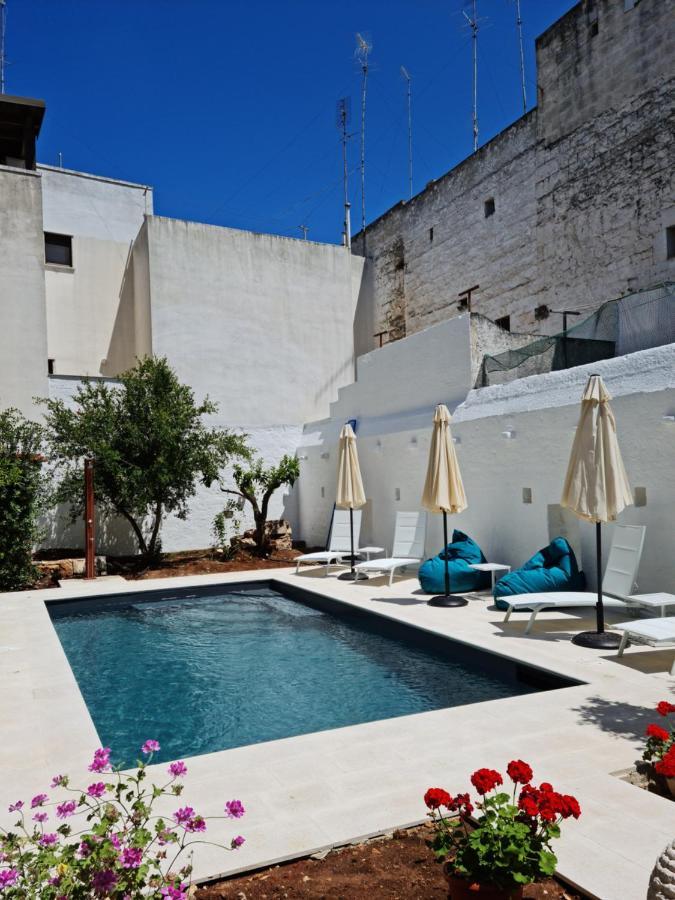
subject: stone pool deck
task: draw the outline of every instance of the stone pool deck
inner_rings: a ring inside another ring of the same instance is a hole
[[[646,724],[659,718],[650,711],[660,699],[673,699],[675,680],[668,676],[673,652],[630,647],[623,659],[572,645],[569,638],[591,621],[575,613],[541,613],[532,636],[523,637],[527,613],[503,625],[503,614],[490,608],[491,598],[475,594],[465,609],[428,608],[414,578],[401,579],[389,589],[380,578],[354,584],[308,571],[296,576],[288,569],[139,581],[99,580],[90,585],[78,581],[59,589],[0,595],[0,711],[3,728],[0,746],[0,820],[7,825],[6,804],[46,789],[53,774],[68,771],[80,785],[99,739],[48,615],[45,602],[93,595],[260,581],[287,584],[556,673],[583,681],[582,685],[353,726],[190,758],[184,799],[206,816],[221,814],[224,800],[239,797],[248,809],[244,820],[213,826],[212,838],[244,833],[247,843],[235,854],[200,845],[195,852],[195,876],[202,879],[265,865],[421,822],[425,814],[422,796],[428,786],[444,786],[451,792],[467,789],[469,773],[484,765],[502,770],[511,758],[521,758],[533,764],[536,780],[546,780],[579,798],[584,813],[579,821],[567,822],[557,848],[560,875],[601,900],[644,900],[655,857],[675,836],[675,804],[639,789],[612,775],[633,766]]]

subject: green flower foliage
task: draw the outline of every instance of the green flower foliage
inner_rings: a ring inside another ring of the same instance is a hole
[[[32,549],[38,538],[38,520],[45,498],[45,484],[41,469],[41,458],[42,428],[37,424],[27,420],[15,409],[8,409],[0,413],[0,591],[19,590],[30,586],[37,574],[32,562]]]
[[[200,484],[210,486],[233,456],[249,456],[245,438],[226,429],[206,427],[204,417],[217,412],[217,405],[206,398],[198,405],[190,387],[181,383],[165,358],[148,357],[120,376],[120,386],[87,380],[75,393],[73,409],[60,400],[47,400],[46,430],[51,459],[55,465],[59,479],[56,495],[57,502],[69,502],[73,519],[83,512],[83,459],[90,456],[95,460],[94,481],[97,510],[107,515],[117,515],[126,519],[133,531],[141,553],[148,558],[156,557],[161,550],[160,532],[163,519],[170,514],[185,520],[189,509],[188,504]]]
[[[234,494],[251,504],[255,522],[255,538],[257,549],[261,554],[265,552],[267,537],[265,527],[267,520],[269,501],[276,490],[285,485],[293,486],[300,474],[299,461],[295,456],[284,455],[278,465],[265,468],[263,458],[254,459],[248,466],[237,464],[233,466],[233,477],[238,490],[222,489],[227,493]]]

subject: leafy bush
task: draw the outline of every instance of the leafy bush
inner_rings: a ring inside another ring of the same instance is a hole
[[[265,527],[267,520],[269,501],[276,490],[285,485],[293,486],[300,474],[299,461],[295,456],[284,455],[277,466],[264,467],[263,458],[254,459],[248,466],[238,464],[233,467],[233,477],[238,490],[222,488],[224,492],[234,494],[251,505],[255,523],[255,541],[258,552],[263,553],[266,549],[267,536]]]
[[[241,526],[241,503],[234,500],[228,500],[224,509],[215,516],[212,528],[212,532],[215,549],[223,554],[222,558],[228,559],[232,558],[234,554],[234,550],[231,539],[233,535],[237,534]]]
[[[42,430],[38,424],[27,420],[15,408],[0,412],[0,590],[6,591],[23,589],[33,582],[37,574],[32,562],[33,547],[38,538],[37,520],[45,498],[45,483],[41,470],[42,458],[40,454],[42,437]]]
[[[117,514],[127,520],[135,535],[140,552],[147,558],[156,557],[161,549],[160,532],[162,521],[169,513],[185,520],[188,512],[188,501],[195,495],[198,484],[211,485],[232,456],[249,456],[245,438],[225,429],[207,427],[202,419],[218,409],[208,398],[198,405],[189,386],[181,384],[165,358],[150,357],[142,360],[132,369],[121,375],[119,386],[87,381],[75,392],[73,409],[60,400],[47,400],[46,432],[52,458],[61,477],[56,493],[58,501],[70,503],[73,520],[83,513],[83,457],[94,457],[94,483],[97,507],[105,514]]]
[[[543,783],[537,788],[532,783],[533,774],[530,766],[521,760],[514,760],[507,765],[507,773],[513,784],[512,793],[498,790],[504,780],[499,772],[484,767],[471,775],[472,785],[482,799],[475,802],[481,816],[473,816],[475,808],[468,792],[453,797],[442,788],[429,788],[424,797],[435,832],[432,848],[437,857],[442,860],[451,855],[448,867],[455,876],[480,885],[491,885],[506,890],[537,881],[554,873],[558,861],[550,846],[551,840],[560,836],[560,822],[570,817],[578,818],[582,811],[574,797],[556,792],[549,783]],[[472,817],[476,820],[472,827],[469,823]]]
[[[189,895],[191,866],[184,858],[191,844],[204,842],[200,836],[207,830],[207,821],[190,806],[182,805],[168,818],[156,814],[152,809],[160,798],[179,797],[184,789],[180,779],[188,772],[182,760],[171,763],[167,770],[168,778],[163,785],[145,785],[147,765],[160,748],[157,741],[147,740],[140,749],[148,761],[139,761],[136,772],[127,774],[113,768],[110,763],[110,748],[98,748],[89,767],[92,783],[84,789],[71,788],[68,776],[58,775],[52,779],[51,788],[61,791],[61,800],[51,801],[46,793],[36,794],[29,803],[18,799],[8,809],[19,816],[12,831],[0,827],[0,892],[3,898],[39,898],[46,900],[89,898],[150,898],[154,900],[187,900]],[[222,818],[240,819],[246,811],[239,800],[230,800],[224,806]],[[236,850],[244,843],[244,837],[236,836],[229,842],[229,849]]]

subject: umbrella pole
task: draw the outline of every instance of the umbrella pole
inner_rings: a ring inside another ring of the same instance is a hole
[[[602,553],[601,522],[596,522],[596,561],[597,583],[597,603],[596,610],[597,632],[600,634],[604,633],[604,619],[603,588]]]
[[[458,595],[450,594],[449,561],[447,551],[448,543],[447,520],[447,512],[443,509],[444,558],[444,580],[445,594],[434,596],[428,601],[428,605],[438,607],[459,607],[468,605],[468,600],[464,597]]]
[[[609,650],[618,649],[622,638],[617,632],[605,631],[604,622],[602,551],[601,522],[596,522],[596,554],[597,576],[596,631],[583,632],[576,635],[571,639],[574,644],[594,649]]]
[[[350,564],[350,571],[342,573],[338,577],[339,580],[351,581],[366,580],[367,576],[362,572],[357,572],[355,569],[355,556],[354,539],[353,516],[353,508],[349,507],[350,531],[350,547],[351,551]]]

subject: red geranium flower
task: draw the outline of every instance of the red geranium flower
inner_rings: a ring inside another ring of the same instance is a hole
[[[471,782],[479,794],[484,795],[499,785],[503,785],[503,779],[499,772],[486,768],[482,768],[474,772],[471,778]]]
[[[655,770],[658,774],[668,778],[675,777],[675,745],[672,745],[661,760],[657,761],[654,766]]]
[[[463,816],[467,817],[471,815],[474,810],[474,806],[471,802],[469,793],[457,794],[450,807],[454,811],[458,811]]]
[[[660,715],[665,717],[672,712],[675,712],[675,705],[667,701],[660,701],[657,705],[656,710]]]
[[[513,782],[516,783],[527,784],[532,780],[533,772],[530,766],[521,760],[512,760],[507,767],[507,773]]]
[[[437,809],[442,806],[450,809],[453,799],[449,793],[443,789],[439,788],[429,788],[424,796],[424,802],[429,809]]]
[[[519,809],[528,816],[533,818],[537,816],[539,812],[539,808],[537,800],[533,795],[521,793],[518,803]]]
[[[646,729],[646,733],[649,738],[652,738],[658,741],[664,742],[670,739],[670,733],[657,724],[649,724]]]
[[[546,782],[542,783],[541,784],[539,790],[542,792],[552,792],[553,788],[551,784]]]
[[[578,820],[581,813],[580,806],[576,798],[570,795],[562,795],[561,814],[566,819],[571,816]]]

